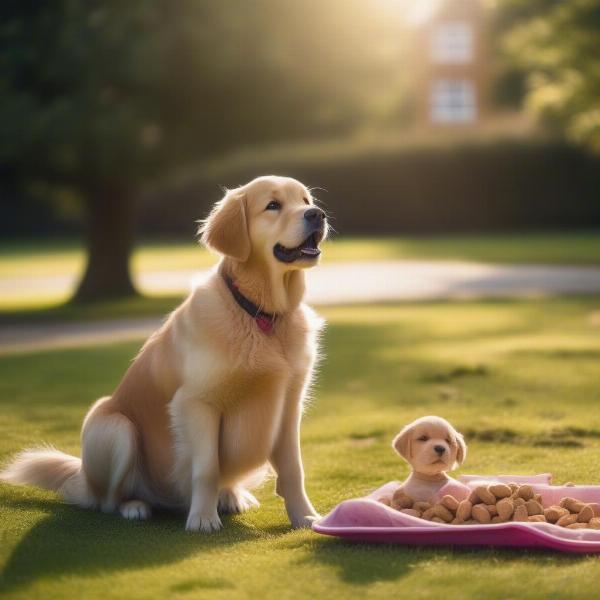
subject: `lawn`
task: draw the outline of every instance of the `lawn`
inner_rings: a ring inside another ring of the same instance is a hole
[[[390,439],[405,422],[431,412],[447,417],[465,434],[470,450],[462,472],[527,474],[552,471],[557,481],[600,482],[600,298],[535,301],[341,307],[322,310],[329,323],[324,339],[326,356],[302,432],[309,494],[323,514],[342,499],[363,494],[384,482],[406,476],[407,466],[390,450]],[[281,501],[274,496],[272,481],[258,491],[262,507],[245,515],[225,519],[225,530],[210,536],[185,534],[183,517],[163,514],[146,523],[125,522],[119,518],[62,506],[52,493],[0,485],[0,595],[4,598],[228,598],[394,598],[400,594],[415,598],[593,598],[600,587],[600,558],[563,556],[555,553],[414,548],[353,544],[289,529]],[[79,424],[91,400],[113,389],[139,344],[123,345],[0,357],[0,459],[29,444],[43,440],[77,454]]]
[[[346,237],[325,242],[323,263],[358,260],[452,260],[503,263],[534,263],[587,265],[600,264],[600,231],[504,234],[415,237],[386,237],[376,238]],[[0,295],[0,315],[22,309],[33,310],[55,308],[67,299],[84,265],[84,255],[81,244],[75,240],[59,239],[31,241],[5,241],[0,244],[0,283],[9,282]],[[216,258],[193,241],[146,241],[139,244],[134,253],[132,263],[135,276],[153,273],[206,268],[216,263]],[[31,282],[37,278],[39,283],[31,287]],[[161,308],[165,304],[158,302],[156,308]],[[145,289],[142,284],[143,291],[153,293],[151,289]]]
[[[419,259],[480,261],[487,262],[572,264],[600,264],[600,231],[458,235],[409,237],[357,237],[345,236],[340,239],[334,238],[324,244],[324,261]],[[0,278],[21,276],[25,273],[30,276],[53,276],[77,272],[83,267],[84,257],[81,243],[69,239],[43,240],[5,241],[0,243]],[[138,244],[133,257],[133,267],[136,272],[202,268],[214,264],[215,258],[192,241],[147,241]]]

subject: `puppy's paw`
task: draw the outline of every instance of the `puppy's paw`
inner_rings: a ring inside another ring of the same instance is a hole
[[[243,513],[251,508],[260,506],[258,500],[249,492],[242,488],[222,490],[219,494],[218,512],[223,513],[228,513],[230,514]]]
[[[210,533],[218,531],[223,526],[217,513],[210,515],[205,515],[198,513],[190,513],[188,516],[185,529],[190,532],[197,532]]]
[[[293,529],[306,528],[311,528],[313,523],[321,518],[321,516],[317,514],[313,514],[304,516],[291,518],[291,525]]]
[[[125,519],[132,520],[147,520],[151,514],[150,506],[145,502],[138,500],[131,500],[121,504],[119,507],[119,512]]]

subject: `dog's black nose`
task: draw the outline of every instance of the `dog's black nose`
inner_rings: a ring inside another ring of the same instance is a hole
[[[435,452],[439,455],[443,455],[445,451],[445,447],[444,447],[440,445],[436,445],[434,448]]]
[[[318,225],[322,223],[325,218],[325,214],[324,211],[317,207],[313,207],[305,211],[304,218],[309,224],[314,225]]]

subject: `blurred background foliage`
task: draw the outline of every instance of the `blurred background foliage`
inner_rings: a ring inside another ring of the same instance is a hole
[[[520,0],[505,0],[505,14],[512,16],[513,26],[506,37],[505,44],[508,54],[527,75],[528,91],[527,103],[535,113],[542,117],[546,124],[566,133],[568,137],[591,148],[596,153],[600,152],[600,55],[598,51],[600,39],[600,3],[596,0],[571,0],[564,2],[553,0],[539,0],[532,2]]]
[[[395,233],[592,226],[600,222],[598,153],[600,149],[600,66],[597,49],[600,38],[600,2],[596,0],[481,0],[233,0],[77,1],[6,0],[0,6],[0,190],[3,202],[2,236],[53,235],[87,230],[88,264],[76,297],[84,299],[133,293],[127,262],[137,233],[192,236],[194,223],[220,195],[219,185],[234,186],[265,172],[288,174],[329,191],[320,193],[341,232]],[[463,127],[433,127],[419,120],[417,39],[425,35],[427,19],[451,6],[484,13],[486,90],[485,119]]]

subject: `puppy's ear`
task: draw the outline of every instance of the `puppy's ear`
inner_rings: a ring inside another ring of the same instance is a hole
[[[410,461],[412,458],[412,427],[406,425],[394,439],[392,443],[392,446],[400,456],[402,456],[405,460]]]
[[[239,189],[227,191],[223,199],[216,204],[206,220],[202,222],[198,231],[201,236],[202,243],[209,249],[244,263],[250,256],[251,247],[246,214],[246,197],[244,192]]]
[[[454,433],[457,445],[456,461],[453,468],[457,468],[464,463],[467,453],[467,447],[463,435],[455,431]]]

